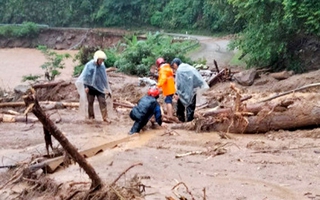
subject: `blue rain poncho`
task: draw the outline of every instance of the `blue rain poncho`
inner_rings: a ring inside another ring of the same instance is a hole
[[[87,118],[87,97],[85,91],[85,85],[93,87],[93,88],[102,93],[111,93],[110,84],[109,86],[106,70],[104,63],[103,63],[99,66],[95,63],[93,59],[87,63],[84,68],[81,74],[75,83],[77,89],[80,96],[80,102],[79,109],[82,114],[85,113]]]
[[[209,87],[201,75],[195,68],[190,65],[185,63],[181,63],[178,68],[175,75],[175,80],[177,92],[178,96],[179,94],[179,99],[181,102],[185,107],[189,106],[192,102],[193,97],[198,93],[199,93],[203,92],[209,88]]]

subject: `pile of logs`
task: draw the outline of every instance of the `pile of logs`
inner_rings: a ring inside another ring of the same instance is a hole
[[[196,113],[195,120],[192,122],[172,126],[173,129],[190,129],[198,131],[204,131],[208,130],[229,133],[265,133],[272,130],[277,130],[284,129],[288,130],[309,127],[317,127],[320,122],[320,106],[318,102],[320,99],[320,94],[316,93],[297,93],[297,91],[316,86],[320,86],[320,83],[317,83],[304,86],[290,91],[275,95],[269,98],[251,104],[245,103],[246,98],[242,98],[241,91],[231,84],[230,89],[234,93],[235,97],[234,103],[232,107],[209,109],[204,109],[200,110]]]
[[[223,82],[230,81],[232,80],[233,74],[230,69],[226,68],[220,70],[216,61],[217,60],[214,60],[215,70],[199,70],[199,72],[208,84],[211,87],[219,82]]]

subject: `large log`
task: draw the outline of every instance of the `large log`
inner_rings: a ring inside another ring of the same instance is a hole
[[[210,87],[211,87],[217,83],[221,78],[224,74],[225,73],[225,69],[221,70],[218,74],[213,74],[208,81],[209,88]]]
[[[26,106],[28,107],[32,106],[32,111],[34,114],[39,120],[43,125],[50,133],[61,145],[74,161],[76,161],[79,165],[87,174],[92,181],[91,187],[92,189],[96,189],[101,188],[102,184],[102,181],[94,169],[87,161],[77,150],[69,141],[53,122],[49,119],[46,114],[41,108],[37,99],[36,98],[35,92],[32,88],[27,96],[26,94],[23,99],[24,99]]]
[[[271,103],[257,104],[247,107],[247,109],[240,112],[234,112],[232,108],[228,108],[207,112],[204,118],[200,116],[197,120],[198,126],[201,126],[211,130],[235,133],[264,133],[273,130],[287,129],[287,130],[300,128],[314,126],[318,126],[320,123],[320,105],[318,105],[318,101],[320,98],[320,94],[296,94],[290,99],[286,99]],[[250,112],[254,115],[249,116],[245,114]]]
[[[46,101],[40,101],[39,104],[42,105],[52,105],[57,108],[74,107],[79,107],[79,102],[62,102]],[[25,106],[25,103],[23,102],[4,102],[0,103],[0,108],[7,107],[20,107]]]
[[[60,87],[66,86],[71,84],[71,82],[59,81],[53,81],[51,82],[40,83],[36,84],[35,84],[31,86],[35,89],[42,88],[54,87],[58,85],[62,86]]]
[[[28,122],[33,123],[39,121],[37,118],[32,117],[28,117],[21,115],[18,116],[16,115],[0,114],[0,122],[8,123],[23,122]]]

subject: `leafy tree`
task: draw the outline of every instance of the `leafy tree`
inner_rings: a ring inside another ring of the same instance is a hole
[[[319,30],[320,18],[314,18],[320,14],[320,3],[312,2],[314,3],[297,0],[272,0],[268,1],[260,0],[252,1],[230,0],[229,1],[238,11],[237,17],[246,21],[245,29],[239,34],[232,46],[233,48],[238,47],[246,56],[246,60],[249,67],[270,67],[275,70],[292,69],[298,72],[304,71],[306,66],[303,65],[299,56],[299,52],[303,46],[297,44],[302,38],[306,39],[306,35],[313,37],[319,36]],[[315,12],[310,13],[310,9]]]
[[[65,65],[63,61],[65,58],[69,58],[71,56],[68,54],[59,54],[49,49],[45,46],[39,46],[38,48],[45,56],[48,61],[44,63],[41,67],[41,68],[45,70],[45,78],[49,81],[51,81],[55,79],[55,77],[61,74],[60,69],[66,68],[65,67]]]

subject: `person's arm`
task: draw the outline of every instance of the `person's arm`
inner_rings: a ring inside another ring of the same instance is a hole
[[[160,106],[161,105],[157,104],[154,110],[154,115],[157,123],[161,126],[162,124],[162,118]]]
[[[161,88],[164,84],[166,80],[166,76],[163,70],[161,68],[159,71],[159,75],[157,87]]]

